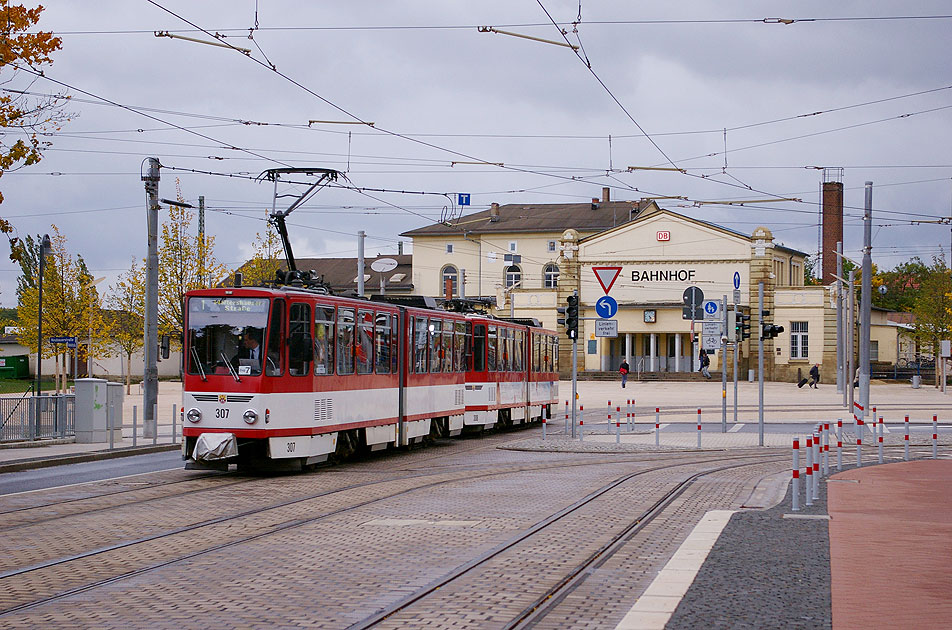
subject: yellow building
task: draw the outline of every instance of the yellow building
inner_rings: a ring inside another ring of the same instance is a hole
[[[712,371],[721,369],[720,327],[712,321],[706,325],[683,318],[685,289],[693,286],[703,291],[705,307],[722,317],[721,301],[726,297],[729,309],[737,297],[740,312],[750,314],[751,338],[740,344],[739,371],[743,379],[755,365],[759,329],[758,286],[763,283],[765,322],[785,327],[778,338],[765,340],[765,377],[776,380],[795,380],[817,362],[828,380],[835,373],[836,353],[835,305],[829,287],[804,286],[805,253],[777,244],[768,227],[758,227],[750,235],[660,208],[654,201],[611,201],[605,188],[602,199],[582,204],[492,204],[490,209],[449,222],[424,227],[404,233],[413,239],[413,284],[415,293],[433,296],[483,297],[493,300],[497,315],[538,319],[545,326],[561,333],[560,372],[570,372],[570,345],[556,310],[576,291],[580,299],[579,370],[613,372],[625,358],[634,373],[696,372],[699,345],[708,349]],[[895,346],[884,343],[887,335],[896,336],[895,328],[873,324],[880,355],[895,354]],[[600,337],[595,327],[598,319],[617,321],[617,336]],[[617,312],[609,318],[595,306],[607,295],[617,304]],[[733,362],[732,350],[728,352],[728,366]]]

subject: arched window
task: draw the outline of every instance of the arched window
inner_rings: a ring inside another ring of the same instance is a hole
[[[517,265],[511,265],[505,269],[505,287],[508,288],[512,287],[520,282],[522,278],[522,273],[520,267]]]
[[[447,280],[452,281],[452,295],[455,296],[459,295],[458,290],[458,271],[456,267],[452,265],[446,265],[441,272],[440,295],[445,295],[446,289],[445,289]]]
[[[558,266],[552,263],[544,265],[543,272],[543,288],[558,288],[559,270]]]

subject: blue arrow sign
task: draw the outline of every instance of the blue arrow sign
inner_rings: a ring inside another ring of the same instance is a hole
[[[618,311],[618,305],[616,300],[610,296],[606,295],[598,299],[595,304],[596,313],[600,318],[607,319],[614,317]]]
[[[741,280],[740,274],[739,272],[735,272],[733,276],[733,283],[734,289],[739,289]]]

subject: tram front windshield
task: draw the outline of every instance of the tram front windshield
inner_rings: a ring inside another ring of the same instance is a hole
[[[261,375],[264,356],[264,343],[269,311],[270,300],[266,298],[234,297],[193,297],[188,300],[188,362],[188,373],[201,375],[216,374],[246,376]]]

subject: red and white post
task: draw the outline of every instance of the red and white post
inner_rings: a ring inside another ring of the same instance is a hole
[[[655,442],[656,446],[660,446],[660,408],[656,408],[655,437]]]
[[[884,463],[884,455],[883,451],[884,447],[883,441],[884,435],[884,419],[881,415],[877,417],[876,407],[873,407],[873,417],[875,422],[877,422],[878,430],[878,460],[880,464]]]
[[[813,450],[812,437],[807,435],[806,442],[806,452],[807,456],[806,475],[806,484],[805,488],[806,506],[813,506],[813,500],[812,486],[813,480]]]
[[[904,457],[905,461],[909,461],[909,417],[907,414],[904,418],[904,425],[905,429],[904,438]]]
[[[793,438],[792,456],[793,460],[792,471],[792,511],[796,512],[800,510],[799,501],[799,438]]]
[[[837,420],[837,470],[842,470],[842,420],[841,418]]]
[[[701,410],[699,407],[697,410],[697,448],[701,450]]]
[[[620,445],[620,406],[616,408],[616,443]],[[609,411],[609,423],[611,423],[611,414]]]
[[[819,498],[820,463],[822,448],[821,441],[822,431],[818,431],[814,433],[814,448],[815,450],[813,466],[813,498],[818,501]]]
[[[933,415],[933,433],[932,437],[933,453],[933,459],[937,459],[937,415]]]
[[[584,440],[584,414],[583,416],[584,409],[584,405],[579,405],[579,411],[578,415],[579,423],[579,436],[580,442]]]

